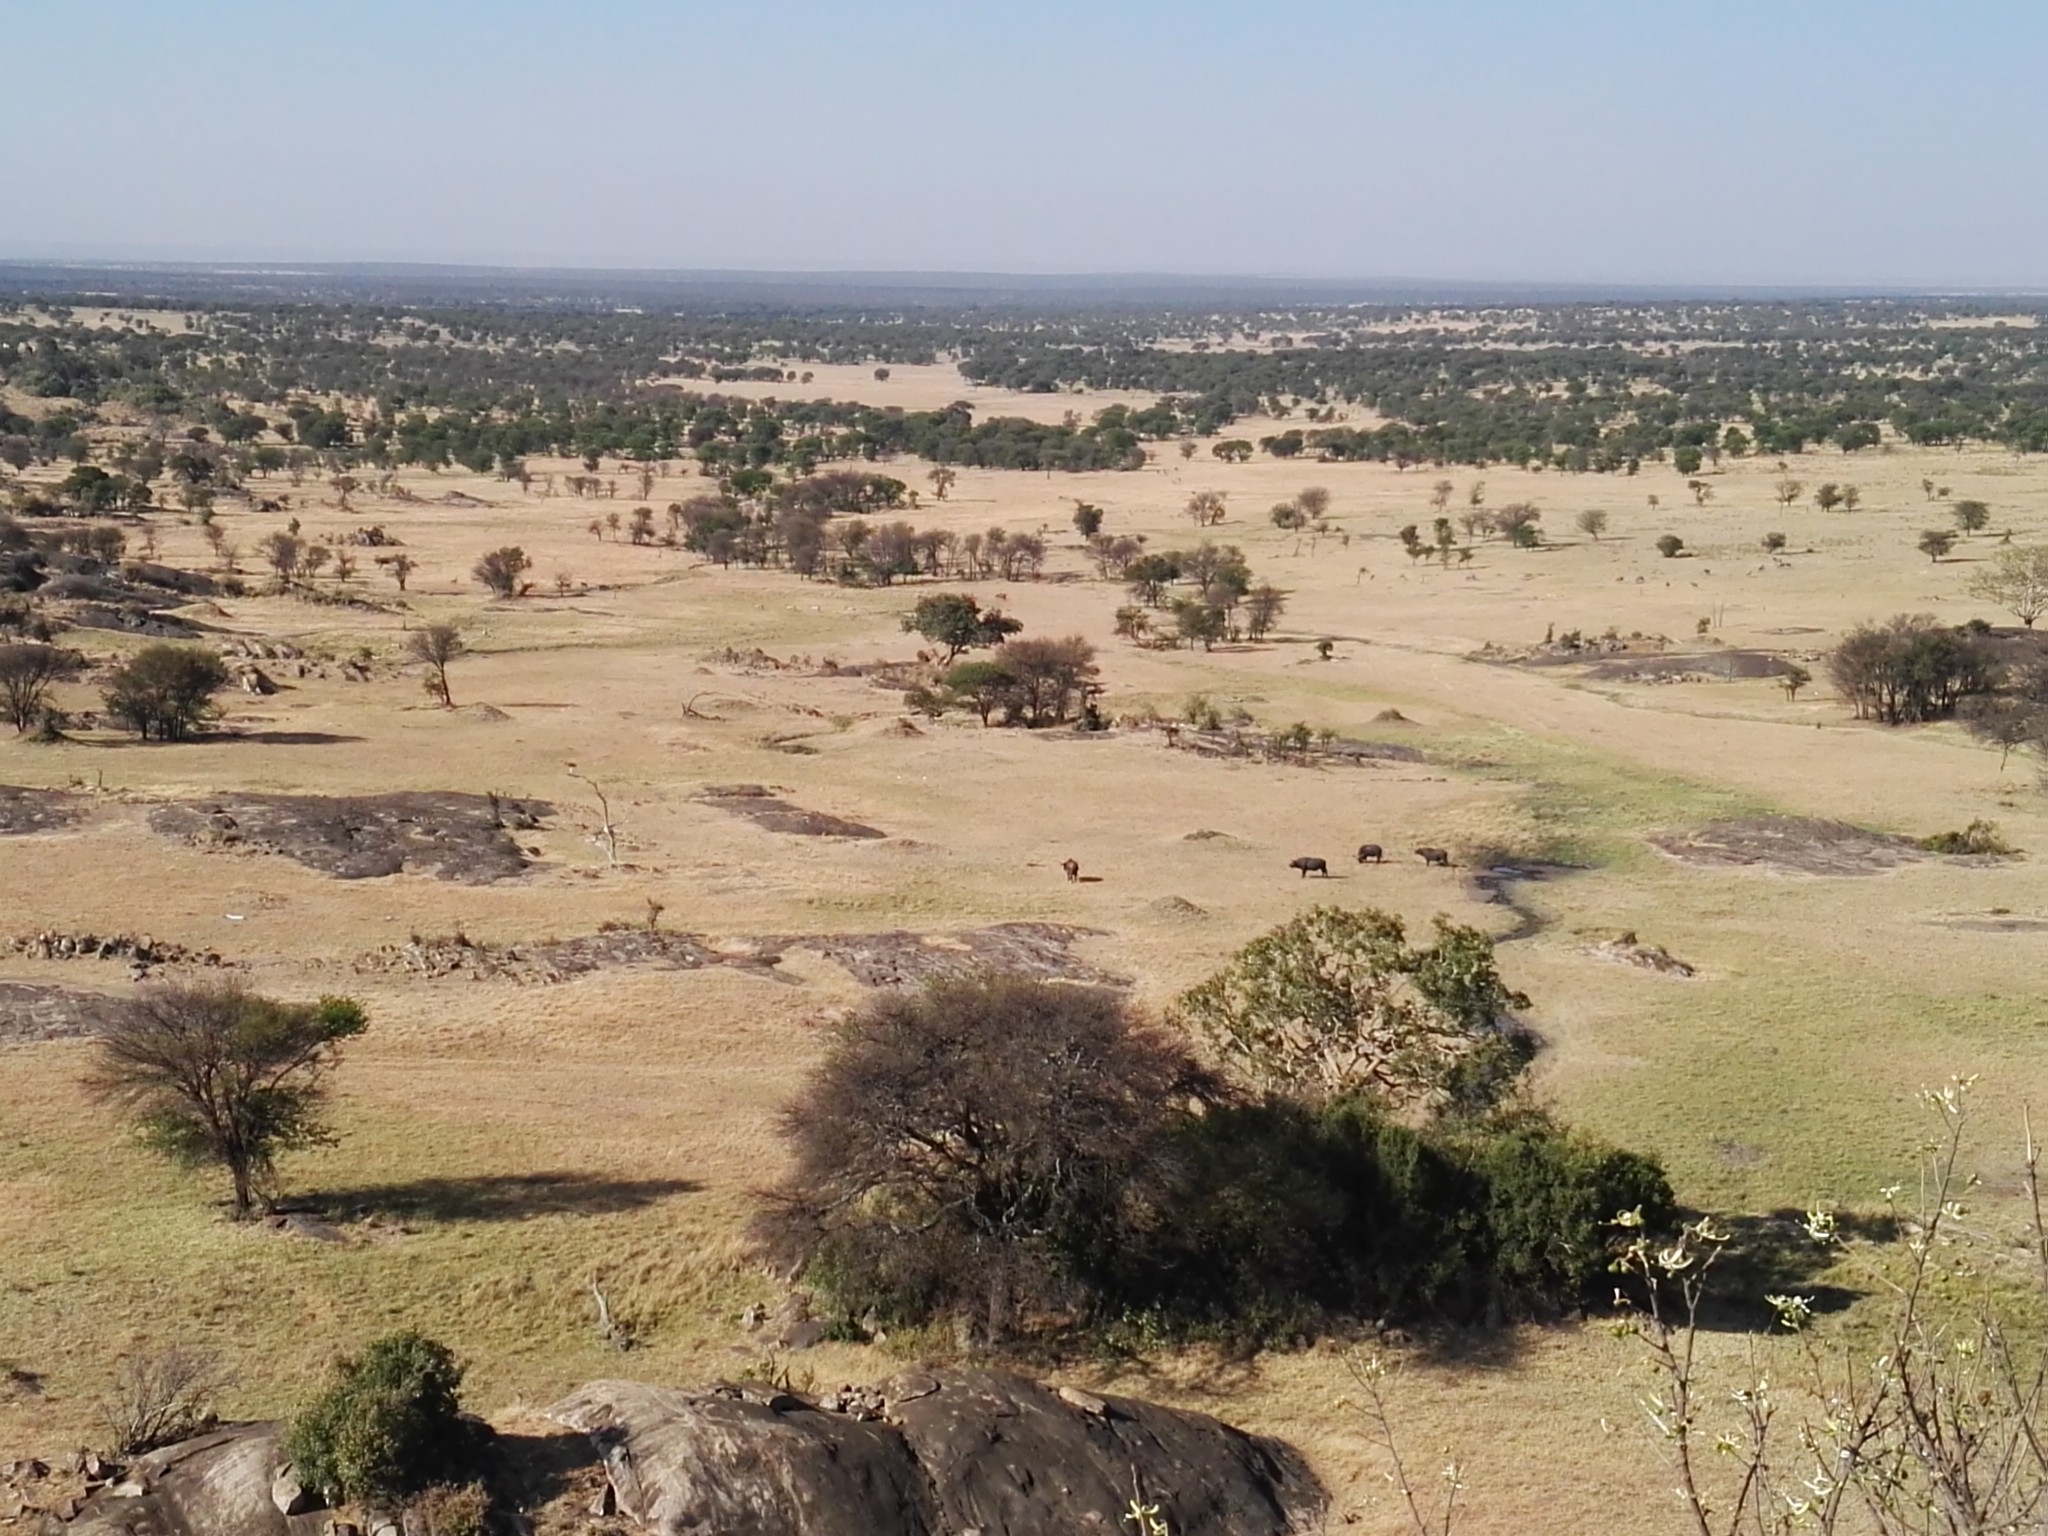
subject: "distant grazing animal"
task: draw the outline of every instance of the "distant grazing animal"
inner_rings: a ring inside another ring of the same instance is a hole
[[[1430,867],[1449,867],[1451,863],[1450,855],[1447,850],[1435,847],[1418,847],[1413,851]]]
[[[1325,859],[1313,857],[1298,857],[1290,861],[1289,867],[1296,869],[1304,879],[1311,873],[1327,878],[1330,873]]]
[[[1070,883],[1080,881],[1080,866],[1076,860],[1069,858],[1062,862],[1061,867]]]
[[[1377,864],[1383,861],[1383,850],[1381,845],[1368,843],[1360,846],[1357,853],[1357,862],[1361,864],[1369,862]]]

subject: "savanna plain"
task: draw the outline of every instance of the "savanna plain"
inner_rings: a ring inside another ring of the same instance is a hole
[[[1033,964],[1119,978],[1155,1014],[1260,934],[1318,904],[1384,909],[1423,933],[1438,914],[1488,931],[1540,1044],[1524,1091],[1576,1128],[1660,1159],[1682,1205],[1769,1235],[1811,1210],[1877,1214],[1883,1187],[1917,1179],[1926,1087],[1978,1074],[1969,1156],[1987,1270],[2026,1290],[2025,1106],[2048,1101],[2042,1042],[2048,812],[2030,750],[2003,756],[1950,721],[1896,728],[1859,718],[1828,680],[1827,654],[1854,627],[1906,612],[2014,626],[1969,586],[2003,548],[2048,542],[2048,461],[1986,441],[1720,454],[1687,475],[1659,455],[1623,471],[1214,453],[1303,424],[1264,409],[1148,442],[1136,468],[1042,471],[884,455],[857,466],[907,483],[918,529],[1042,538],[1036,569],[852,583],[731,561],[605,520],[729,486],[729,465],[527,454],[521,479],[455,464],[264,474],[193,509],[171,498],[121,518],[130,557],[219,577],[238,546],[242,584],[160,610],[275,688],[223,694],[223,717],[188,741],[143,743],[103,722],[90,677],[59,683],[60,740],[0,734],[0,785],[63,792],[61,818],[0,837],[0,980],[35,993],[131,991],[129,966],[7,941],[91,932],[219,957],[253,989],[287,998],[346,992],[371,1019],[333,1073],[335,1144],[283,1160],[283,1204],[317,1231],[227,1219],[216,1180],[154,1159],[84,1090],[92,1040],[0,1036],[0,1459],[87,1441],[120,1359],[172,1340],[219,1357],[236,1415],[287,1413],[337,1352],[415,1326],[459,1352],[475,1409],[506,1424],[592,1377],[694,1382],[758,1371],[823,1388],[964,1349],[934,1330],[783,1352],[741,1321],[787,1291],[746,1245],[748,1218],[787,1164],[779,1114],[887,968],[1021,934]],[[1302,1448],[1346,1529],[1409,1528],[1352,1368],[1363,1350],[1393,1364],[1385,1400],[1418,1483],[1454,1461],[1469,1532],[1675,1530],[1666,1447],[1645,1423],[1642,1350],[1597,1313],[1500,1325],[1346,1326],[1249,1351],[1193,1343],[1034,1360],[1051,1379],[1197,1408]],[[165,806],[406,792],[468,794],[541,810],[510,833],[519,867],[505,879],[440,878],[429,865],[356,879],[241,841],[166,829]],[[902,623],[920,596],[951,591],[1095,651],[1101,728],[1008,729],[910,698],[931,643]],[[1078,383],[1027,392],[964,376],[955,361],[811,363],[803,384],[650,380],[649,389],[1085,421],[1154,394]],[[1077,506],[1154,551],[1229,544],[1285,601],[1269,628],[1172,642],[1172,616],[1132,624],[1133,597],[1074,524]],[[461,959],[649,928],[701,942],[693,969],[604,964],[554,977]],[[1848,1253],[1797,1278],[1842,1300],[1821,1325],[1851,1339],[1887,1301]],[[355,562],[280,585],[255,551],[288,521]],[[433,623],[460,627],[447,707],[426,692],[407,637]],[[1522,503],[1542,512],[1533,546],[1477,525],[1434,548],[1432,523]],[[96,463],[154,430],[150,411],[109,403],[82,429]],[[1700,1341],[1735,1376],[1786,1342],[1734,1325]],[[1944,856],[1917,841],[1991,821],[2012,855]],[[505,545],[530,558],[523,593],[493,597],[471,567]],[[117,628],[65,632],[100,667],[148,642]],[[1934,558],[1917,541],[1969,501],[1990,514]],[[638,1341],[625,1365],[593,1323],[593,1286]],[[20,468],[13,490],[57,496],[70,462]],[[34,422],[71,402],[14,386],[0,403]],[[360,423],[371,397],[308,389],[303,398]],[[1313,486],[1328,494],[1314,520],[1269,515]],[[1856,485],[1854,509],[1815,505],[1821,482]],[[106,310],[96,324],[150,326],[167,312]],[[408,558],[403,592],[377,556]]]

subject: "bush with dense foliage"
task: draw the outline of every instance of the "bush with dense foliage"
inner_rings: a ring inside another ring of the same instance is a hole
[[[1858,717],[1893,725],[1920,723],[1953,715],[1962,700],[1994,690],[2002,673],[1996,655],[1983,638],[1967,629],[1945,625],[1931,615],[1899,615],[1882,624],[1864,625],[1849,633],[1830,656],[1829,673],[1837,689],[1852,704]]]
[[[1475,929],[1438,919],[1431,944],[1411,947],[1401,918],[1385,912],[1318,906],[1243,947],[1222,970],[1178,998],[1174,1012],[1234,1074],[1256,1088],[1324,1100],[1369,1093],[1396,1105],[1482,1110],[1510,1084],[1530,1056],[1529,1041],[1512,1020],[1530,1001],[1501,980],[1489,937]]]
[[[291,1423],[284,1448],[302,1485],[330,1501],[380,1504],[404,1498],[434,1485],[452,1482],[474,1455],[476,1435],[460,1413],[459,1391],[464,1372],[446,1346],[415,1331],[404,1331],[375,1340],[360,1355],[339,1361],[323,1394]]]
[[[1669,1221],[1672,1192],[1655,1162],[1594,1143],[1530,1109],[1416,1125],[1365,1092],[1309,1100],[1235,1092],[1112,994],[1058,983],[998,978],[938,983],[919,994],[883,997],[849,1023],[783,1122],[796,1162],[756,1223],[756,1237],[777,1265],[801,1274],[838,1315],[905,1325],[953,1321],[990,1340],[1030,1332],[1198,1332],[1253,1341],[1290,1335],[1321,1317],[1487,1320],[1546,1315],[1604,1299],[1614,1216],[1639,1207],[1653,1230]]]
[[[826,1059],[782,1121],[796,1161],[756,1229],[779,1263],[799,1267],[849,1315],[870,1310],[899,1323],[958,1316],[993,1338],[1013,1333],[1050,1315],[1087,1315],[1106,1299],[1106,1281],[1159,1208],[1170,1204],[1172,1135],[1179,1100],[1202,1083],[1200,1068],[1170,1037],[1137,1021],[1120,999],[1102,990],[1011,978],[935,982],[920,993],[881,996],[842,1028]]]
[[[108,714],[146,740],[179,741],[198,730],[215,712],[214,698],[229,682],[228,670],[217,654],[200,646],[159,643],[144,646],[112,671],[102,694]]]

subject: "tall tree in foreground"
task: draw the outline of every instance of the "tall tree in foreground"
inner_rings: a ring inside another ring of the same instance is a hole
[[[1202,1075],[1171,1038],[1138,1022],[1120,998],[1103,990],[1028,979],[993,977],[933,983],[920,993],[881,996],[842,1027],[816,1074],[783,1119],[796,1162],[756,1231],[777,1259],[825,1278],[837,1302],[855,1315],[866,1305],[906,1317],[953,1313],[997,1340],[1015,1331],[1026,1316],[1087,1305],[1091,1275],[1107,1270],[1169,1180],[1164,1126]]]
[[[148,988],[120,1010],[100,1044],[88,1087],[129,1116],[147,1146],[185,1165],[221,1167],[231,1180],[233,1211],[241,1219],[274,1193],[276,1156],[284,1151],[332,1143],[323,1115],[327,1098],[325,1078],[342,1042],[363,1032],[367,1019],[358,1003],[332,996],[311,1005],[267,1000],[232,982]]]

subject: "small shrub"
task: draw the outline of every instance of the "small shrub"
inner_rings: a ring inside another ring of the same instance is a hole
[[[411,1531],[416,1525],[425,1527],[419,1536],[485,1536],[491,1504],[487,1490],[479,1483],[431,1486],[411,1502],[407,1511],[406,1530]]]
[[[111,1395],[101,1401],[98,1414],[107,1438],[106,1448],[114,1458],[128,1458],[187,1439],[208,1429],[217,1420],[210,1402],[225,1380],[210,1356],[172,1347],[159,1353],[124,1357],[117,1371]]]
[[[473,577],[496,597],[509,598],[518,595],[522,588],[522,578],[531,567],[532,561],[520,547],[508,546],[486,553],[472,569]]]
[[[340,1360],[324,1393],[290,1425],[285,1449],[303,1485],[330,1501],[374,1503],[405,1498],[449,1479],[449,1474],[466,1464],[475,1449],[472,1430],[460,1415],[459,1390],[463,1373],[448,1348],[413,1330],[378,1338],[361,1355]]]
[[[1960,831],[1943,832],[1921,839],[1920,846],[1930,852],[1953,855],[2007,855],[2016,851],[2003,838],[1997,823],[1977,818]]]

